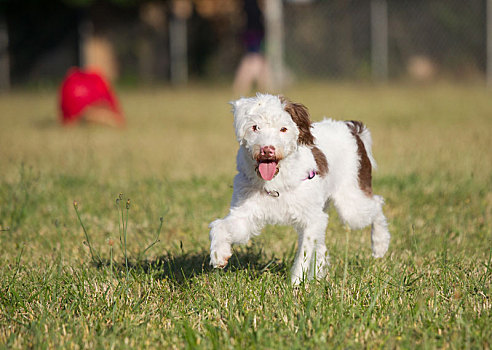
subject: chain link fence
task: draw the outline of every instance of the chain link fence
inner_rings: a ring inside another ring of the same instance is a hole
[[[8,85],[9,73],[14,84],[46,79],[60,79],[71,65],[83,65],[84,43],[90,35],[101,37],[112,46],[116,70],[121,80],[151,82],[173,82],[173,61],[184,64],[182,71],[192,79],[231,80],[244,52],[242,40],[245,25],[244,0],[164,0],[128,1],[132,6],[120,6],[116,0],[98,1],[84,7],[73,6],[66,2],[43,4],[31,1],[27,7],[13,0],[0,7],[0,67],[5,74],[0,74],[0,86]],[[274,0],[283,5],[283,50],[286,70],[298,78],[357,79],[373,79],[378,62],[382,78],[397,79],[415,78],[422,80],[446,78],[470,80],[474,79],[483,80],[487,69],[487,2],[492,0]],[[189,14],[183,16],[178,45],[173,45],[172,24],[177,21],[171,5],[182,1],[189,4]],[[172,55],[173,47],[181,48],[181,55]],[[379,4],[380,15],[375,16],[374,4]],[[492,60],[492,36],[491,32],[489,48]],[[492,62],[488,73],[492,84]],[[492,32],[492,5],[489,24]],[[375,45],[375,28],[379,34]]]
[[[440,77],[466,79],[482,78],[486,69],[486,0],[388,0],[386,4],[387,22],[387,44],[388,78],[413,77],[419,79],[424,79]],[[346,79],[371,77],[371,0],[331,0],[299,3],[294,1],[285,2],[284,7],[285,41],[285,57],[287,66],[295,75]]]

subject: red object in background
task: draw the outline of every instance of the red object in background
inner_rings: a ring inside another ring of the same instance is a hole
[[[78,68],[73,68],[68,71],[67,75],[62,83],[60,90],[60,98],[61,120],[62,124],[71,124],[79,120],[83,115],[87,107],[99,107],[106,108],[112,112],[115,124],[120,125],[124,125],[125,121],[120,108],[116,97],[112,91],[109,85],[101,75],[95,72],[84,71]]]

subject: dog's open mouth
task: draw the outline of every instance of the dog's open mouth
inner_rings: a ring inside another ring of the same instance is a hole
[[[275,175],[277,175],[278,171],[279,171],[278,166],[278,161],[274,159],[271,159],[267,160],[258,160],[257,172],[260,177],[266,181],[268,181],[272,180]]]

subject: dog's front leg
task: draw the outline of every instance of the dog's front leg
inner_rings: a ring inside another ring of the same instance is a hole
[[[299,235],[298,244],[298,248],[293,266],[291,272],[291,280],[292,284],[297,285],[306,280],[310,280],[314,278],[324,278],[326,266],[328,261],[328,255],[325,244],[325,235],[328,219],[328,215],[323,212],[318,215],[308,220],[305,225],[299,226],[297,230]]]
[[[214,220],[209,226],[211,228],[209,236],[211,242],[210,251],[210,264],[215,268],[223,268],[227,265],[228,261],[232,254],[231,245],[231,238],[229,233],[228,228],[227,218]]]
[[[254,232],[258,232],[259,228],[256,227],[248,217],[241,216],[235,213],[241,212],[240,210],[235,212],[231,212],[227,217],[213,221],[209,226],[211,228],[209,237],[211,242],[210,251],[210,264],[216,268],[223,268],[227,265],[228,261],[232,254],[231,245],[240,243],[242,244],[247,243]]]

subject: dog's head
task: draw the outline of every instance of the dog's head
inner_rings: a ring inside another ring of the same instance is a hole
[[[281,161],[296,151],[299,145],[314,146],[314,138],[311,132],[311,121],[306,107],[301,104],[293,103],[282,97],[264,94],[259,94],[254,98],[243,98],[232,102],[236,135],[239,143],[247,149],[251,157],[256,163],[258,175],[266,181],[272,180],[279,171]]]

